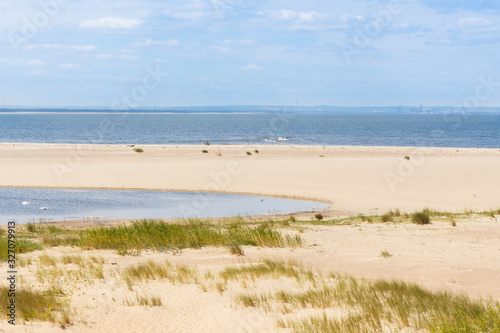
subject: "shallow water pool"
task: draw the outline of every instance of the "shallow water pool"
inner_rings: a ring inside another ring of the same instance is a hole
[[[116,190],[79,190],[57,189],[0,188],[0,224],[6,225],[8,221],[14,221],[18,223],[64,221],[87,219],[88,220],[165,218],[198,218],[271,215],[277,215],[301,212],[318,211],[327,208],[328,204],[318,202],[248,195],[209,193],[146,191]]]

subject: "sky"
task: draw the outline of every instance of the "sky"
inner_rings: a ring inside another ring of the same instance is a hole
[[[0,104],[32,106],[97,106],[114,108],[225,105],[297,105],[372,106],[500,106],[500,0],[376,0],[307,0],[143,0],[100,1],[92,0],[0,0]]]

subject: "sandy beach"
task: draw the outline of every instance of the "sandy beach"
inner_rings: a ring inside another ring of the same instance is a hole
[[[485,210],[496,209],[499,205],[498,189],[500,185],[500,149],[385,147],[288,146],[284,145],[249,146],[140,146],[145,152],[137,153],[130,147],[124,145],[110,146],[1,143],[0,148],[0,185],[11,187],[43,187],[177,190],[242,193],[312,199],[332,203],[329,211],[333,214],[374,214],[397,208],[409,212],[426,207],[441,211]]]
[[[10,187],[97,188],[200,191],[242,193],[312,199],[332,204],[324,214],[326,218],[356,216],[360,214],[381,215],[391,208],[410,213],[426,207],[434,210],[454,212],[486,211],[500,208],[500,149],[381,147],[292,146],[280,145],[254,146],[103,146],[1,143],[0,148],[0,185]],[[304,313],[279,313],[235,304],[235,295],[245,291],[266,292],[274,282],[230,283],[223,292],[199,282],[171,284],[156,280],[142,283],[130,292],[122,281],[118,270],[150,260],[194,267],[202,272],[218,272],[230,265],[258,263],[263,259],[290,260],[323,273],[335,272],[360,278],[398,280],[417,283],[434,291],[446,290],[456,294],[464,293],[475,299],[482,297],[500,300],[500,250],[500,232],[498,216],[490,217],[479,214],[469,214],[458,218],[454,227],[444,217],[424,226],[407,223],[355,223],[347,225],[306,225],[299,231],[305,245],[295,248],[272,248],[245,246],[243,256],[232,255],[224,248],[185,249],[180,253],[159,253],[146,251],[137,256],[120,256],[113,250],[89,250],[61,247],[25,254],[22,258],[32,258],[34,263],[19,270],[27,283],[36,286],[39,282],[39,256],[44,253],[55,258],[68,254],[102,257],[103,272],[106,278],[89,283],[75,282],[71,298],[72,324],[64,330],[71,332],[273,332],[292,332],[287,329],[276,329],[276,319]],[[50,323],[34,322],[14,328],[2,323],[0,328],[8,332],[54,332],[62,329]],[[159,307],[146,307],[131,303],[138,293],[161,297],[163,305]],[[386,257],[380,256],[383,250],[391,254]],[[142,148],[144,152],[136,153],[133,148]],[[311,215],[302,215],[303,219],[311,219]]]

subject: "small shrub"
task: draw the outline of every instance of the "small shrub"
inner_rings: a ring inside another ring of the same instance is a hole
[[[318,220],[323,220],[324,216],[320,213],[316,214],[315,213],[315,218]]]
[[[410,160],[410,157],[409,156],[405,156],[404,159],[406,160]]]
[[[290,226],[290,221],[289,219],[285,219],[281,221],[280,225],[284,227],[289,226]]]
[[[290,215],[288,220],[290,221],[288,222],[296,222],[296,220],[295,216],[291,215]]]
[[[26,226],[27,231],[30,232],[35,232],[37,231],[36,226],[32,223],[27,223]]]
[[[385,223],[386,222],[394,221],[393,220],[394,215],[392,211],[390,211],[386,213],[381,216],[381,221]]]
[[[254,150],[254,153],[258,154],[259,152],[259,150]]]
[[[325,155],[319,155],[319,157],[325,157]]]
[[[56,226],[48,226],[47,229],[49,233],[58,233],[63,231],[62,229]]]
[[[134,151],[138,153],[141,153],[145,151],[141,148],[134,148]]]
[[[380,255],[381,257],[386,258],[392,257],[392,256],[389,252],[384,250],[385,251],[382,251]]]
[[[417,212],[412,215],[412,222],[416,224],[422,225],[429,224],[430,222],[430,218],[429,213],[425,211],[420,211],[422,212]]]
[[[206,150],[202,150],[202,153],[208,153],[208,151]]]
[[[246,155],[252,155],[252,153],[248,151],[247,150]]]

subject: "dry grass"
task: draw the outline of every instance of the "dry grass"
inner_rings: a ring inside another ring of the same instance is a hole
[[[44,321],[49,321],[55,323],[58,316],[64,318],[63,322],[69,323],[69,303],[64,299],[56,295],[50,291],[38,291],[26,286],[16,290],[16,306],[17,324],[27,321],[39,320]],[[4,305],[9,303],[10,297],[8,296],[9,288],[5,286],[0,286],[0,300]],[[0,309],[0,313],[3,317],[7,317],[7,307],[3,305]]]
[[[266,312],[299,314],[302,310],[313,309],[324,311],[322,315],[300,316],[301,319],[282,319],[278,321],[278,327],[291,329],[295,332],[380,332],[395,328],[399,329],[410,328],[417,330],[423,329],[433,332],[500,332],[500,304],[492,301],[473,301],[465,296],[457,296],[445,292],[433,293],[413,284],[395,281],[369,281],[333,275],[319,279],[317,284],[307,286],[302,283],[297,284],[295,290],[280,290],[261,293],[251,292],[237,295],[235,301],[242,306],[262,308]],[[274,274],[266,273],[267,277],[283,278],[290,269],[298,274],[309,274],[302,271],[296,271],[297,267],[284,267],[279,263]],[[345,314],[339,319],[328,316],[326,311],[336,309]]]

